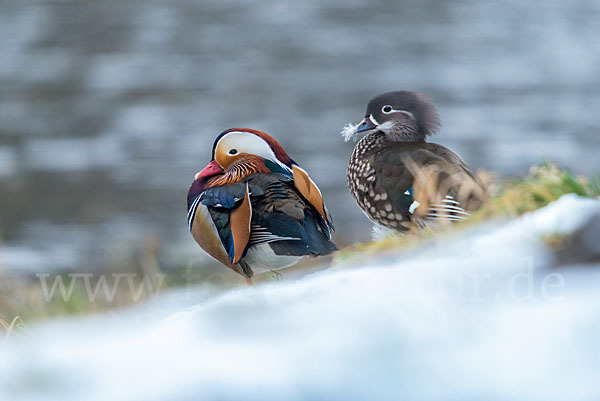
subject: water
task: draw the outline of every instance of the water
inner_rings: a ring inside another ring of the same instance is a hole
[[[98,2],[8,0],[0,5],[0,269],[40,272],[56,269],[103,269],[129,250],[142,248],[149,240],[160,244],[159,260],[163,269],[184,264],[202,255],[186,229],[185,197],[194,174],[207,164],[213,139],[223,129],[242,125],[272,133],[321,187],[338,229],[335,240],[342,245],[369,238],[371,228],[346,190],[345,168],[353,143],[344,143],[338,134],[343,124],[361,120],[369,97],[391,89],[415,89],[430,94],[439,110],[444,127],[433,140],[455,149],[470,165],[512,175],[524,175],[530,165],[544,158],[556,160],[579,173],[599,173],[600,121],[596,113],[600,108],[600,3],[592,0],[565,2],[405,1],[365,0],[280,2],[232,0],[192,1],[118,0]]]

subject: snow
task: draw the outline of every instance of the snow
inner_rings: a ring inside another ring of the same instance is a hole
[[[347,261],[301,279],[235,290],[165,317],[165,310],[182,308],[159,301],[115,316],[53,321],[33,328],[29,334],[0,343],[0,400],[311,400],[315,399],[342,400],[516,400],[595,400],[600,394],[600,327],[599,266],[552,268],[552,259],[542,242],[542,235],[571,232],[600,210],[600,201],[568,195],[543,209],[508,222],[489,223],[455,237],[438,239],[419,250],[367,260]]]

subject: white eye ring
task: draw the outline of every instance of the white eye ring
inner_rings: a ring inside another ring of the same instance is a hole
[[[230,155],[234,155],[238,153],[238,150],[236,149],[232,149],[227,153]]]

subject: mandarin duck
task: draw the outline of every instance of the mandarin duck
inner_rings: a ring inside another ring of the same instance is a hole
[[[272,271],[290,266],[306,255],[328,255],[337,249],[331,238],[331,233],[334,229],[331,217],[325,205],[320,190],[305,171],[291,159],[279,143],[269,135],[261,131],[244,128],[235,128],[224,131],[215,139],[212,150],[212,160],[203,170],[197,173],[188,193],[188,225],[194,239],[210,256],[246,278],[249,284],[254,273]]]
[[[459,156],[444,146],[426,142],[426,137],[435,133],[440,126],[438,114],[434,106],[424,94],[408,91],[396,91],[380,94],[369,101],[364,119],[357,125],[347,124],[341,132],[347,141],[360,133],[367,133],[356,145],[350,158],[347,171],[348,187],[359,206],[376,227],[405,232],[413,228],[423,228],[429,221],[463,221],[488,198],[487,190],[482,182]]]

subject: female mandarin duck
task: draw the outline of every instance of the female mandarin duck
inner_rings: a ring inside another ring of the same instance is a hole
[[[395,91],[379,95],[369,101],[364,119],[357,125],[348,124],[341,133],[347,140],[359,133],[368,133],[355,146],[348,165],[347,180],[351,193],[364,213],[379,226],[403,232],[413,227],[421,228],[430,220],[463,221],[488,198],[487,190],[480,180],[458,155],[441,145],[425,142],[427,136],[432,135],[439,127],[439,118],[435,108],[425,95],[408,91]]]
[[[193,237],[209,255],[245,277],[250,284],[252,274],[289,267],[305,255],[327,255],[338,249],[330,240],[330,235],[334,228],[320,191],[305,171],[292,160],[278,142],[264,132],[245,128],[234,128],[222,132],[214,142],[211,162],[197,174],[188,194],[188,224]]]

